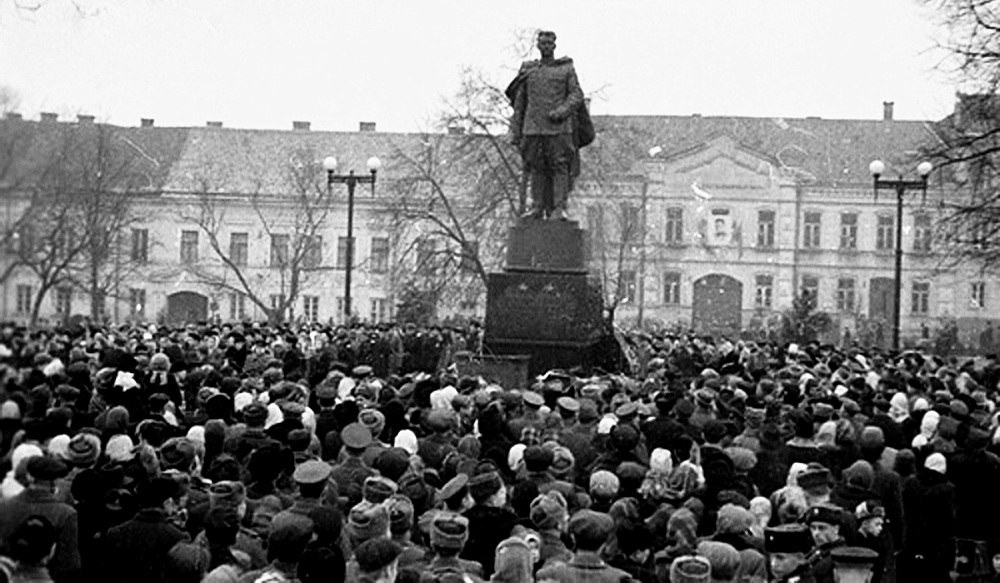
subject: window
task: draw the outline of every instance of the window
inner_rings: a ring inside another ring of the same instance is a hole
[[[229,293],[229,316],[232,321],[242,320],[246,318],[246,298],[245,294],[238,292]]]
[[[855,213],[841,213],[840,236],[840,249],[849,250],[853,250],[857,248],[857,227],[858,215]]]
[[[248,234],[244,232],[239,233],[232,233],[230,236],[230,242],[229,257],[233,264],[239,267],[246,267],[248,263]]]
[[[642,230],[640,211],[638,206],[628,203],[621,203],[621,215],[622,241],[637,241],[641,240]]]
[[[877,219],[876,242],[876,250],[893,250],[895,247],[895,218],[890,215],[879,215]]]
[[[106,298],[104,292],[98,292],[93,300],[92,300],[96,307],[96,313],[99,318],[103,318],[106,313]]]
[[[667,208],[666,215],[666,220],[665,243],[670,244],[681,244],[683,241],[683,209],[678,207]]]
[[[914,237],[913,250],[916,252],[930,252],[932,247],[932,241],[933,235],[931,217],[925,214],[919,214],[914,217]]]
[[[372,238],[371,247],[371,273],[384,273],[388,272],[389,264],[389,239],[384,237]]]
[[[19,284],[16,288],[16,313],[23,315],[30,314],[33,294],[31,285]]]
[[[811,297],[814,301],[818,300],[819,284],[818,278],[814,276],[801,276],[800,292],[802,295]]]
[[[308,269],[319,268],[322,264],[322,237],[318,235],[308,236],[305,245],[304,254],[303,256],[302,267]]]
[[[436,252],[436,245],[434,240],[424,239],[418,242],[416,253],[416,268],[422,270],[433,270]]]
[[[389,320],[389,306],[388,301],[384,298],[371,298],[370,321],[374,323],[385,322]]]
[[[773,276],[768,274],[756,275],[755,281],[756,285],[755,292],[755,307],[760,308],[771,308],[773,304]]]
[[[130,257],[133,262],[138,263],[144,263],[148,262],[148,229],[131,229],[131,248]]]
[[[134,319],[141,320],[145,318],[146,298],[146,290],[139,288],[131,288],[129,291],[129,310],[130,316]]]
[[[303,314],[306,320],[312,322],[318,321],[319,317],[319,296],[303,295]]]
[[[636,300],[636,272],[632,270],[622,270],[619,274],[618,299],[623,303],[634,303]]]
[[[476,272],[476,264],[479,254],[479,241],[466,241],[462,256],[461,254],[460,268],[465,271],[472,272]]]
[[[803,248],[818,249],[821,243],[820,232],[821,234],[821,213],[815,212],[806,212],[804,219]]]
[[[985,283],[981,281],[972,282],[970,286],[970,306],[973,308],[981,309],[986,307],[985,287]]]
[[[775,241],[775,211],[771,210],[762,210],[758,212],[757,248],[773,248]]]
[[[604,237],[604,226],[603,207],[599,205],[591,205],[587,207],[587,227],[592,241],[602,241]]]
[[[664,291],[663,300],[665,304],[672,305],[677,305],[681,303],[680,295],[681,279],[681,274],[677,272],[668,272],[664,274]]]
[[[851,312],[855,311],[855,280],[852,278],[839,278],[837,285],[836,307],[839,312]]]
[[[281,310],[278,316],[283,319],[285,315],[285,310],[281,309],[285,302],[285,298],[283,294],[271,294],[269,297],[269,301],[270,309],[273,311]]]
[[[182,264],[189,264],[198,262],[198,232],[194,231],[184,230],[181,235],[180,259]]]
[[[913,314],[927,315],[929,311],[929,296],[930,286],[929,282],[913,282],[912,286],[911,303],[911,310]]]
[[[72,289],[68,287],[61,287],[56,290],[55,297],[55,312],[61,316],[67,316],[71,314]]]
[[[351,243],[350,239],[347,237],[338,237],[338,247],[336,268],[346,270],[348,259],[349,248]],[[352,254],[352,260],[353,258],[353,252]]]
[[[283,268],[287,266],[289,249],[289,236],[284,234],[271,235],[270,260],[270,266],[274,268]]]

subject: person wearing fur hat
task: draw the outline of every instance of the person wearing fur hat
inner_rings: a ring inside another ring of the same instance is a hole
[[[472,476],[469,481],[469,489],[475,504],[463,513],[469,523],[469,538],[462,552],[462,558],[479,562],[483,567],[485,577],[491,576],[494,568],[494,558],[497,547],[500,542],[510,536],[517,523],[517,515],[507,505],[507,489],[498,472],[490,469]]]
[[[444,512],[437,515],[431,522],[430,545],[433,556],[421,577],[421,581],[438,581],[441,577],[449,575],[466,576],[472,576],[474,581],[483,579],[483,567],[479,562],[458,558],[467,541],[469,534],[468,520],[464,517],[453,513]]]
[[[551,491],[546,494],[537,496],[530,504],[529,515],[531,521],[541,536],[540,556],[539,561],[543,566],[551,562],[566,561],[571,557],[571,553],[562,540],[568,519],[567,503],[561,494],[556,491]]]

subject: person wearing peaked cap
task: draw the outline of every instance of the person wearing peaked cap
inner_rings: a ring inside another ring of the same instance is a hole
[[[522,395],[522,399],[525,407],[535,410],[540,409],[544,404],[544,400],[541,394],[534,391],[525,391]]]
[[[371,442],[371,434],[367,427],[358,422],[350,424],[341,431],[341,438],[344,444],[345,459],[340,463],[334,466],[331,472],[331,477],[338,485],[340,495],[346,497],[348,501],[348,508],[360,503],[363,497],[363,484],[368,477],[375,475],[375,471],[364,463],[362,459],[366,448]]]
[[[580,402],[573,398],[566,396],[562,396],[557,399],[557,405],[561,416],[565,419],[571,419],[580,411]]]
[[[297,484],[301,485],[324,484],[330,476],[333,468],[325,462],[317,460],[310,460],[298,465],[295,469],[293,475],[293,479]]]
[[[484,574],[483,566],[477,562],[458,558],[469,537],[469,522],[465,517],[451,512],[441,512],[434,517],[431,523],[430,540],[430,548],[436,554],[427,567],[427,572],[436,577],[446,574],[460,574],[483,578]]]
[[[353,368],[351,372],[353,377],[357,379],[362,379],[372,375],[373,371],[372,367],[368,365],[358,365]]]
[[[537,581],[573,582],[580,581],[629,581],[633,580],[627,572],[609,565],[600,557],[600,550],[614,532],[615,528],[614,520],[607,514],[585,509],[575,513],[568,523],[568,532],[574,543],[575,552],[570,560],[564,563],[551,563],[538,571]]]
[[[863,547],[850,547],[846,546],[832,550],[831,555],[834,566],[835,581],[848,583],[857,582],[862,582],[866,583],[871,580],[876,565],[879,560],[879,553],[871,549]]]
[[[807,555],[813,547],[813,541],[808,527],[802,524],[792,523],[764,529],[764,549],[768,556],[770,570],[776,581],[792,581],[796,577],[809,576],[810,566],[807,560]]]
[[[617,407],[614,412],[620,424],[632,423],[636,420],[639,408],[635,402],[629,401]]]

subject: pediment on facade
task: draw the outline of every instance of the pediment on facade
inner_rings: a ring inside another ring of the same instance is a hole
[[[782,177],[777,164],[768,157],[743,146],[730,137],[722,135],[697,146],[675,154],[655,163],[659,166],[652,171],[660,176],[664,182],[681,182],[695,184],[710,188],[729,190],[754,189],[765,189],[773,187]]]

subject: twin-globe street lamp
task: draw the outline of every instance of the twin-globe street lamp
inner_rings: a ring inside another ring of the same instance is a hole
[[[345,262],[345,291],[343,311],[345,324],[349,324],[352,312],[351,307],[351,292],[354,243],[353,232],[354,197],[355,188],[357,184],[371,184],[372,194],[374,196],[377,172],[382,168],[382,161],[377,157],[373,156],[368,159],[366,165],[371,175],[356,176],[353,169],[347,174],[336,174],[338,160],[332,156],[328,156],[323,161],[323,167],[327,172],[327,180],[328,198],[332,198],[332,188],[334,183],[343,183],[347,185],[348,193],[348,213],[346,255]]]
[[[900,176],[894,180],[880,179],[885,170],[885,164],[879,160],[874,160],[868,165],[874,181],[874,193],[877,201],[879,189],[893,189],[896,194],[895,260],[894,273],[894,304],[893,349],[898,351],[900,347],[901,309],[901,295],[902,245],[902,233],[903,199],[907,189],[920,189],[925,197],[927,186],[928,176],[933,169],[932,163],[926,161],[922,162],[917,166],[918,180],[905,180]]]

